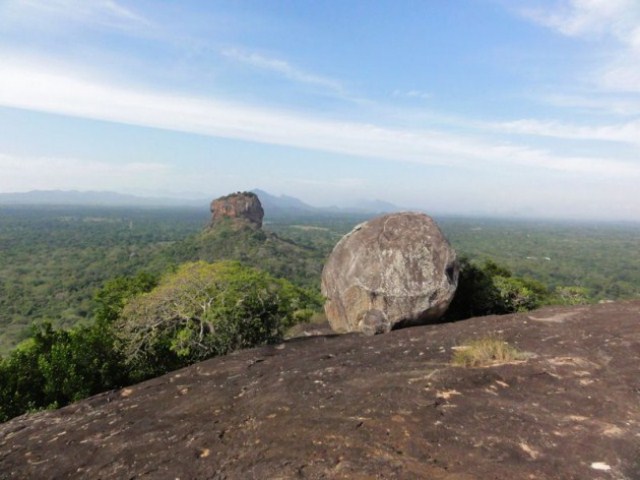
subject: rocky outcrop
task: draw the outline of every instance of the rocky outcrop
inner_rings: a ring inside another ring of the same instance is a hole
[[[432,322],[442,316],[452,299],[457,286],[458,266],[455,253],[433,219],[423,214],[406,212],[385,215],[359,225],[339,241],[325,265],[322,275],[322,291],[326,298],[325,311],[333,329],[341,333],[358,331],[366,334],[385,333],[395,328]]]
[[[449,480],[519,479],[556,480],[561,479],[640,480],[640,375],[640,302],[565,308],[551,308],[523,314],[478,318],[452,323],[404,329],[377,336],[336,335],[296,339],[279,345],[248,350],[210,360],[125,389],[104,393],[56,411],[45,411],[16,418],[0,426],[0,478],[5,479],[282,479],[426,479]],[[494,334],[526,354],[526,359],[479,369],[451,366],[452,354],[469,340]]]
[[[231,220],[233,223],[241,225],[248,225],[258,229],[262,227],[264,212],[260,201],[255,193],[249,192],[239,192],[215,199],[217,200],[212,201],[210,208],[212,215],[210,226],[213,227],[217,224],[225,220]]]

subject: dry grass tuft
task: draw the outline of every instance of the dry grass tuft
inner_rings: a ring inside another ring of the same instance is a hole
[[[470,367],[479,367],[511,362],[524,359],[525,355],[510,345],[502,339],[497,337],[486,337],[470,341],[455,350],[452,360],[452,364],[457,366]]]

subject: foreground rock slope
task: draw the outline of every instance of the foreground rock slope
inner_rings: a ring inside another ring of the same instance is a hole
[[[346,335],[300,338],[275,346],[250,350],[208,361],[126,389],[105,393],[57,411],[35,413],[0,425],[0,479],[92,478],[229,479],[432,479],[441,480],[530,479],[640,479],[640,302],[581,307],[544,309],[526,314],[478,318],[461,322],[404,329],[377,336]],[[454,347],[486,334],[497,334],[530,356],[527,360],[484,368],[452,367],[450,361]]]

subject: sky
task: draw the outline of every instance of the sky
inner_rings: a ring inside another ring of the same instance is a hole
[[[40,190],[105,190],[145,196],[212,198],[229,192],[259,188],[275,195],[288,194],[316,206],[349,205],[361,199],[378,199],[436,214],[508,216],[590,220],[602,219],[640,221],[640,0],[261,0],[171,1],[159,0],[0,0],[0,193]]]

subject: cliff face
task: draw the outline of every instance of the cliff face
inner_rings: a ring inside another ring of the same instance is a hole
[[[472,480],[489,479],[640,479],[640,301],[583,307],[549,308],[526,314],[477,318],[455,323],[408,328],[373,337],[318,335],[218,358],[121,390],[101,394],[63,409],[24,416],[0,425],[0,478],[190,478],[235,479],[253,478],[410,479]],[[450,362],[453,352],[467,340],[494,334],[527,354],[524,360],[481,368],[454,367]]]
[[[210,226],[213,227],[225,219],[229,219],[238,224],[248,225],[258,229],[262,227],[264,212],[261,204],[256,194],[249,192],[239,192],[215,199],[217,200],[212,201],[210,208],[212,215]]]

